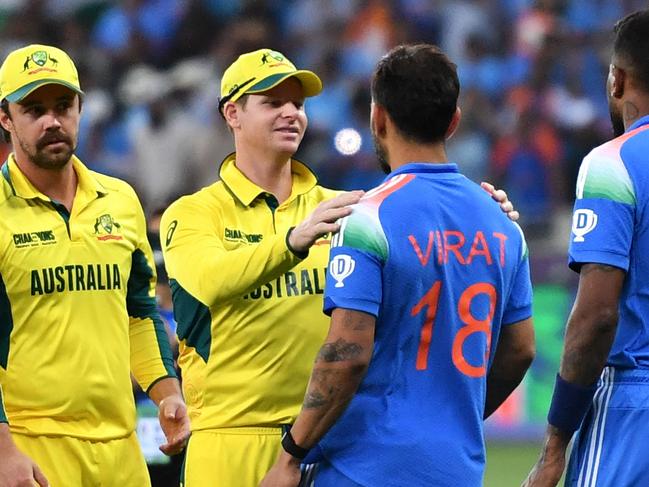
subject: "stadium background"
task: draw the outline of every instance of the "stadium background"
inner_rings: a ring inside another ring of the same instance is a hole
[[[579,163],[588,151],[611,136],[604,86],[610,55],[611,28],[616,19],[647,4],[637,0],[122,0],[0,0],[0,50],[3,57],[12,49],[31,42],[56,44],[71,54],[78,66],[85,95],[78,156],[93,169],[126,179],[135,186],[150,217],[152,243],[156,243],[156,218],[172,199],[215,181],[218,163],[232,150],[232,140],[217,112],[219,74],[242,52],[269,46],[286,54],[299,66],[315,70],[324,81],[324,93],[306,103],[311,125],[297,157],[309,164],[325,186],[347,189],[368,188],[380,181],[368,129],[369,79],[376,60],[397,43],[421,41],[439,44],[459,66],[463,123],[448,145],[449,156],[474,181],[487,180],[507,190],[522,216],[520,222],[528,236],[535,293],[537,357],[523,384],[487,425],[488,465],[485,486],[504,487],[518,485],[535,459],[559,358],[564,324],[575,292],[576,279],[565,266],[574,184]],[[140,401],[141,434],[155,444],[156,434],[149,404]],[[160,306],[173,328],[162,272]],[[176,464],[152,466],[155,475],[168,478]],[[178,485],[157,478],[155,486]],[[10,148],[0,143],[2,161]],[[149,454],[152,464],[157,460],[154,445]]]

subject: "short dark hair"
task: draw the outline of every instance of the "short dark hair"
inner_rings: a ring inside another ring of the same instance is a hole
[[[443,141],[449,125],[456,110],[460,87],[455,64],[436,46],[428,44],[400,45],[393,49],[379,61],[373,74],[371,90],[373,102],[385,108],[388,114],[404,137],[419,143],[430,143]]]
[[[5,112],[10,119],[11,119],[11,115],[9,109],[9,103],[7,99],[3,98],[0,102],[0,109]],[[2,137],[5,143],[11,143],[11,134],[1,126],[0,125],[0,129],[2,132]]]
[[[634,78],[640,83],[643,90],[649,93],[649,10],[645,9],[630,14],[620,20],[615,24],[614,29],[615,37],[613,50],[615,55],[620,57],[629,64],[628,68],[631,72]]]

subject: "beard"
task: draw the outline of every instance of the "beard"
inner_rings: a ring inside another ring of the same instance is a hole
[[[625,130],[623,117],[621,113],[617,110],[609,103],[609,110],[614,136],[614,137],[618,137],[624,134]]]
[[[388,156],[387,151],[381,144],[374,133],[372,135],[374,148],[378,163],[380,168],[385,174],[389,174],[392,170],[388,162]]]
[[[19,142],[22,149],[28,157],[31,162],[41,169],[52,170],[59,170],[66,166],[70,160],[76,148],[71,139],[61,132],[56,132],[52,133],[48,133],[36,142],[35,146],[31,147],[19,138]],[[54,142],[63,142],[65,147],[54,152],[48,149],[48,145]]]

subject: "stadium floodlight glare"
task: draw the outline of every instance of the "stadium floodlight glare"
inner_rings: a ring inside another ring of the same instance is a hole
[[[343,155],[350,156],[355,154],[360,150],[362,143],[362,138],[359,132],[353,128],[344,128],[337,132],[334,138],[334,145],[337,151]]]

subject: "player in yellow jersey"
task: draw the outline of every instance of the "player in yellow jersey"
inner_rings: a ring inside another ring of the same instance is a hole
[[[161,226],[162,245],[173,294],[184,389],[192,425],[184,472],[184,486],[254,486],[259,482],[279,452],[281,425],[290,424],[298,411],[308,377],[307,373],[326,330],[326,320],[320,309],[329,244],[326,235],[339,228],[334,222],[349,212],[345,206],[358,201],[360,192],[339,195],[318,185],[315,176],[306,165],[292,158],[308,125],[303,100],[320,92],[321,80],[311,71],[299,71],[280,53],[266,49],[242,55],[223,75],[220,110],[234,135],[236,153],[227,157],[220,167],[220,181],[174,203],[163,215]]]
[[[74,63],[65,52],[51,46],[30,45],[11,52],[0,68],[0,125],[14,149],[0,172],[0,487],[42,485],[57,487],[85,486],[138,487],[151,485],[135,433],[135,414],[130,371],[159,407],[160,420],[168,442],[160,448],[167,453],[179,452],[189,435],[189,423],[164,329],[154,306],[155,274],[151,249],[147,241],[144,216],[135,192],[125,182],[90,171],[74,155],[78,136],[82,93]]]

